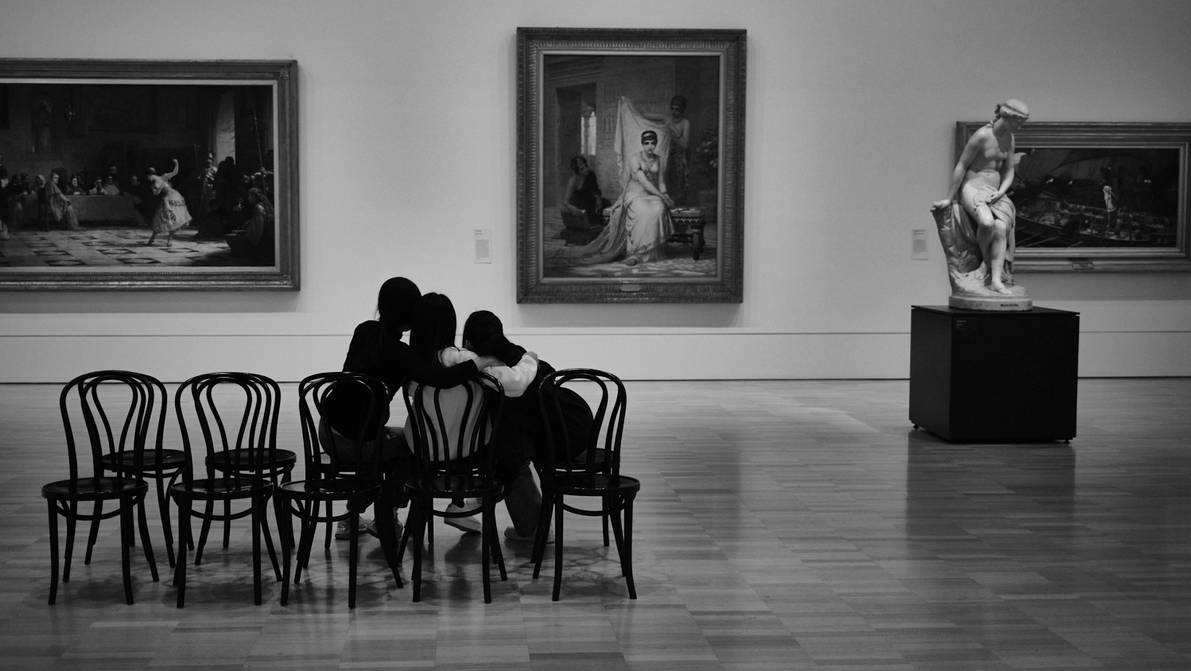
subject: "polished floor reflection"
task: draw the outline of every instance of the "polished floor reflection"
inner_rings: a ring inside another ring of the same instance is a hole
[[[78,562],[53,607],[47,606],[49,559],[46,510],[38,488],[66,470],[53,385],[0,385],[0,453],[5,461],[0,495],[0,669],[282,668],[287,669],[676,669],[1054,670],[1191,669],[1191,379],[1081,380],[1077,437],[1069,444],[948,444],[909,426],[907,381],[631,382],[625,470],[643,479],[633,550],[639,600],[628,601],[613,550],[602,547],[598,522],[570,517],[562,601],[550,602],[549,560],[541,580],[532,580],[527,546],[505,543],[510,580],[493,584],[493,604],[481,601],[478,542],[439,525],[421,604],[390,585],[375,538],[362,538],[359,607],[347,610],[347,541],[313,557],[310,574],[281,608],[278,587],[266,570],[264,605],[252,606],[247,524],[235,528],[228,550],[212,545],[202,566],[189,570],[186,609],[175,610],[173,588],[149,580],[143,557],[134,556],[136,605],[122,603],[116,524],[105,524],[90,567]],[[295,387],[287,384],[282,420],[286,441],[297,439]]]

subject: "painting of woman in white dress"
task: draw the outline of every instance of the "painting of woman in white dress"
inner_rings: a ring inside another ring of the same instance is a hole
[[[620,171],[621,195],[610,208],[607,225],[593,241],[580,247],[564,247],[546,258],[547,265],[590,265],[618,261],[630,266],[663,258],[665,254],[665,243],[674,230],[669,211],[675,205],[668,194],[664,179],[670,138],[664,125],[647,119],[633,108],[631,101],[623,97],[619,100],[615,144]]]

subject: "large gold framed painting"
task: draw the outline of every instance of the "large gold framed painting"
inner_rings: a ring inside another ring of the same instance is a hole
[[[746,36],[744,30],[681,30],[518,28],[518,303],[741,302],[743,293],[743,176]]]
[[[297,103],[295,61],[193,61],[0,59],[0,290],[298,290]]]

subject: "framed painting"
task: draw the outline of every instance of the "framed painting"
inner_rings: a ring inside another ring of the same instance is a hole
[[[298,150],[296,61],[0,60],[0,290],[297,290],[299,286]]]
[[[743,271],[746,32],[742,30],[686,30],[518,28],[518,149],[517,296],[520,303],[732,302],[743,301]]]
[[[1014,269],[1021,271],[1191,271],[1191,240],[1188,235],[1189,150],[1191,146],[1191,124],[1149,123],[1062,123],[1028,122],[1016,133],[1015,180],[1008,193],[1017,210]],[[984,122],[959,122],[956,131],[957,156],[970,135]]]

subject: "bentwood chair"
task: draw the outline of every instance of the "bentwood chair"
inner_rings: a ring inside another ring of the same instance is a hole
[[[101,457],[100,462],[105,470],[118,473],[122,472],[154,482],[168,563],[171,569],[175,564],[170,508],[167,491],[191,466],[183,449],[165,449],[163,439],[166,412],[169,405],[169,398],[163,384],[155,378],[145,375],[140,375],[151,408],[155,409],[156,415],[152,417],[146,436],[146,445],[139,465],[134,462],[135,454],[111,450]],[[93,519],[84,563],[89,563],[97,535],[98,519]]]
[[[555,531],[553,601],[560,598],[564,549],[564,512],[599,518],[611,522],[622,572],[630,599],[637,599],[631,561],[633,504],[641,486],[640,480],[620,473],[621,452],[627,397],[623,383],[611,373],[593,369],[563,369],[548,375],[541,381],[540,400],[547,446],[536,455],[543,495],[541,514],[535,536],[533,554],[535,580],[539,577],[553,512]],[[587,399],[592,411],[592,425],[577,427],[572,410],[576,398]],[[592,503],[573,504],[574,498]]]
[[[204,454],[205,478],[186,477],[169,489],[178,508],[179,535],[174,581],[177,592],[177,607],[183,607],[186,587],[186,551],[191,545],[191,517],[203,520],[200,541],[195,547],[194,565],[201,564],[204,543],[212,521],[228,522],[248,516],[251,522],[254,604],[262,603],[260,542],[263,536],[277,579],[281,581],[281,572],[269,531],[267,519],[268,504],[274,491],[273,469],[278,411],[276,383],[261,375],[236,372],[218,372],[198,375],[182,383],[175,393],[175,407],[184,450],[189,460],[196,463],[194,452]],[[216,469],[211,456],[219,453],[232,455],[228,469]]]
[[[294,451],[275,447],[276,428],[281,397],[280,388],[276,382],[264,375],[253,373],[236,373],[251,381],[254,405],[271,424],[261,428],[262,432],[268,430],[267,439],[271,443],[266,450],[251,450],[237,444],[226,444],[223,449],[207,454],[206,461],[211,468],[220,473],[233,474],[244,466],[252,473],[260,472],[266,474],[275,486],[289,480],[297,462],[297,456]],[[230,538],[230,509],[225,505],[222,546],[226,551]],[[201,554],[207,538],[207,530],[204,526],[196,553],[196,558]],[[256,459],[265,459],[264,463],[257,464]]]
[[[280,605],[288,605],[291,551],[294,546],[292,518],[299,518],[301,530],[294,574],[294,584],[299,582],[302,569],[307,566],[319,523],[331,525],[340,520],[348,520],[353,539],[358,531],[358,513],[370,504],[375,504],[379,538],[397,586],[402,587],[397,558],[397,539],[394,524],[382,522],[392,519],[392,498],[385,488],[399,487],[401,483],[387,482],[382,459],[385,432],[384,419],[387,415],[388,394],[384,383],[375,377],[352,372],[328,372],[308,376],[299,383],[299,408],[306,479],[283,484],[276,490],[275,499],[282,538],[282,561],[284,569]],[[357,592],[358,543],[352,542],[349,547],[349,608],[355,608]],[[331,419],[340,417],[333,409],[342,408],[345,400],[353,410],[352,426],[345,435],[332,426]],[[344,503],[344,512],[335,515],[331,502]]]
[[[496,562],[502,581],[508,578],[496,529],[495,506],[504,496],[504,487],[495,473],[495,447],[492,439],[498,427],[503,403],[503,392],[499,381],[482,372],[476,378],[453,387],[439,387],[413,382],[406,385],[403,391],[415,460],[414,472],[405,485],[410,498],[410,511],[398,554],[399,563],[409,539],[413,541],[412,600],[417,603],[421,599],[423,542],[434,517],[464,517],[479,513],[481,517],[482,583],[485,604],[491,602],[490,562]],[[480,499],[480,509],[453,512],[434,509],[434,500]]]
[[[154,423],[160,421],[160,398],[156,393],[158,383],[148,376],[127,371],[105,370],[80,375],[65,385],[60,394],[59,406],[65,432],[68,461],[68,478],[43,485],[41,492],[48,504],[51,559],[51,583],[48,604],[56,602],[59,575],[58,538],[58,516],[66,519],[66,545],[61,577],[63,583],[68,582],[77,521],[93,521],[85,563],[89,563],[100,520],[119,516],[123,583],[126,603],[133,604],[130,549],[133,545],[133,515],[135,510],[138,518],[143,550],[154,582],[159,579],[143,504],[149,485],[137,475],[144,466],[145,447]],[[102,463],[105,454],[116,454],[118,462],[129,465],[112,475],[105,475]],[[104,511],[104,502],[116,502],[115,509]],[[79,509],[84,504],[92,504],[89,512]]]

